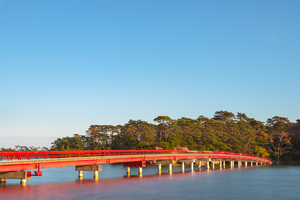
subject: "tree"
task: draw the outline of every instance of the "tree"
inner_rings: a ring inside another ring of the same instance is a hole
[[[156,125],[140,120],[129,120],[129,122],[123,126],[120,126],[120,132],[118,138],[117,136],[118,144],[119,144],[121,149],[151,149],[155,146],[156,138]]]
[[[293,145],[293,152],[291,152],[291,157],[292,157],[294,161],[300,161],[300,119],[298,119],[297,118],[296,123],[293,123],[291,128],[291,132],[290,137],[291,135],[291,141]]]
[[[232,121],[235,117],[235,116],[232,112],[224,111],[217,111],[212,119],[222,122],[225,122],[223,123],[230,121]]]
[[[217,151],[224,150],[228,150],[230,149],[228,145],[226,143],[228,140],[228,135],[226,131],[226,127],[227,128],[225,123],[219,122],[213,119],[206,118],[202,116],[201,115],[198,119],[199,123],[200,121],[201,133],[201,141],[198,150]]]
[[[255,155],[256,155],[260,157],[268,158],[270,155],[265,148],[258,146],[256,146],[255,149]]]
[[[248,123],[251,121],[250,117],[249,119],[245,113],[240,113],[238,112],[236,116],[236,118],[240,121],[247,122]]]
[[[108,136],[108,142],[107,140],[109,147],[109,149],[112,149],[112,146],[113,140],[115,136],[115,135],[119,133],[119,131],[118,127],[111,125],[97,125],[98,128],[100,133],[102,133],[102,135],[104,135]]]
[[[157,136],[156,136],[158,143],[162,142],[166,142],[168,138],[169,133],[169,129],[168,126],[172,121],[172,119],[170,117],[166,116],[159,116],[153,120],[157,123],[158,123],[157,132]]]
[[[183,141],[181,144],[181,146],[187,146],[187,148],[191,150],[195,150],[199,148],[201,141],[201,135],[202,137],[201,128],[201,124],[199,120],[196,120],[188,118],[183,117],[183,118],[177,120],[178,122],[178,124],[182,131],[183,137]]]
[[[291,143],[288,131],[289,131],[290,127],[290,122],[287,118],[275,116],[276,117],[270,118],[267,121],[267,125],[269,136],[269,141],[273,151],[274,151],[274,155],[276,158],[276,164],[280,163],[280,157],[290,149],[292,144]]]
[[[89,129],[86,131],[88,136],[90,137],[90,141],[89,145],[91,150],[106,150],[109,145],[109,136],[107,132],[102,132],[106,129],[101,128],[104,126],[100,125],[91,125]]]

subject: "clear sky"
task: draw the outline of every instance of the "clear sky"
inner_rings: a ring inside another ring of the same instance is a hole
[[[300,118],[300,1],[254,0],[214,0],[210,1],[198,0],[135,0],[111,0],[56,0],[0,0],[0,147],[13,147],[17,145],[50,146],[52,141],[58,137],[71,136],[76,133],[84,134],[91,124],[123,125],[130,119],[147,121],[153,123],[153,119],[160,115],[167,115],[174,119],[183,117],[196,118],[201,115],[211,118],[217,110],[225,110],[235,113],[240,112],[263,122],[274,116],[288,117],[293,123]]]

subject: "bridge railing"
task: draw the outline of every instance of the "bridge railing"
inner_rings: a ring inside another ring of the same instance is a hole
[[[250,158],[271,161],[270,159],[260,157],[252,155],[237,153],[226,152],[206,151],[197,151],[177,150],[79,150],[75,151],[44,151],[22,152],[0,152],[0,161],[9,160],[18,160],[41,159],[62,158],[85,157],[107,156],[130,155],[138,155],[161,154],[198,154],[196,155],[203,154],[217,154],[227,156],[236,156],[245,157],[245,156]]]
[[[246,157],[256,159],[263,159],[269,161],[271,161],[271,159],[269,159],[253,155],[247,154],[238,153],[226,152],[209,151],[198,151],[198,154],[208,154],[206,153],[213,154],[221,154],[225,156],[226,155],[231,156],[235,156]]]
[[[107,156],[128,155],[135,155],[156,154],[183,154],[190,153],[183,150],[79,150],[77,151],[43,151],[21,152],[0,152],[0,161],[5,160],[9,160],[38,159],[59,158],[83,157]]]

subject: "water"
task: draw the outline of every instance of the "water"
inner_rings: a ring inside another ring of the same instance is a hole
[[[81,181],[77,179],[78,174],[73,167],[43,169],[43,177],[32,177],[32,179],[27,181],[27,185],[22,187],[19,183],[20,180],[7,180],[6,186],[0,186],[0,199],[79,199],[108,199],[112,200],[117,199],[127,200],[132,199],[161,199],[165,200],[184,199],[223,199],[221,200],[234,199],[291,199],[300,200],[300,166],[266,166],[217,170],[187,172],[181,173],[181,166],[173,166],[173,172],[171,176],[168,172],[168,166],[162,166],[162,174],[158,175],[156,165],[144,167],[142,177],[137,176],[138,172],[136,168],[131,169],[131,177],[126,176],[126,169],[121,165],[103,165],[103,170],[99,174],[99,181],[94,181],[92,172],[84,172],[84,179]],[[189,166],[186,166],[186,170],[189,170]]]

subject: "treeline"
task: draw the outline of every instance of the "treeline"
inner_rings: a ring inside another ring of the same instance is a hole
[[[129,120],[129,122],[123,125],[114,126],[110,125],[91,125],[86,132],[86,135],[82,135],[76,134],[72,137],[65,137],[56,139],[52,144],[51,150],[106,150],[131,149],[135,150],[140,149],[153,149],[158,148],[168,150],[172,150],[181,147],[185,147],[191,150],[236,152],[256,155],[258,156],[271,158],[277,162],[282,161],[290,162],[293,161],[300,161],[300,119],[296,123],[292,123],[286,118],[276,116],[268,119],[266,124],[253,118],[249,118],[243,113],[237,113],[237,115],[227,111],[217,111],[212,119],[202,116],[195,119],[186,118],[184,117],[176,120],[166,116],[159,116],[154,119],[155,124],[140,120]]]
[[[49,151],[50,149],[46,147],[40,147],[28,146],[30,147],[19,145],[15,145],[15,148],[0,148],[0,152],[18,152],[33,151]]]

